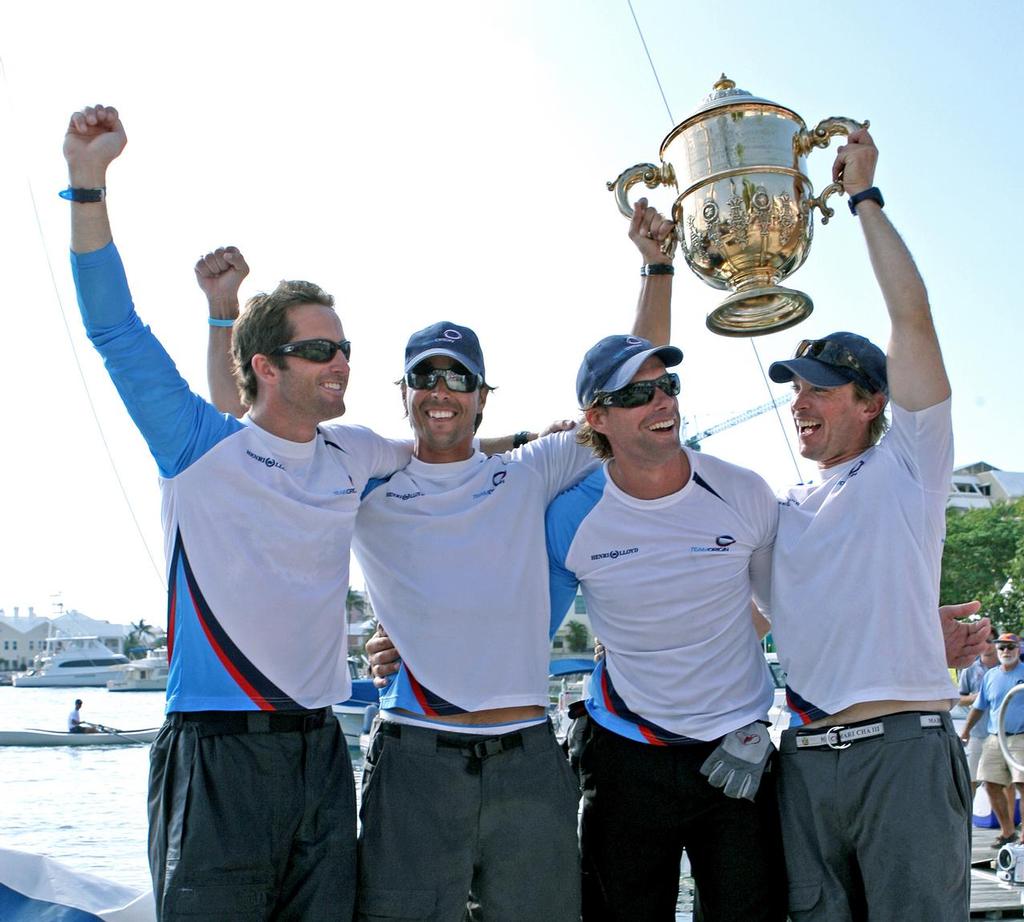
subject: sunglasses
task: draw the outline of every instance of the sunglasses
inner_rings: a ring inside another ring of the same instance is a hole
[[[336,341],[325,339],[310,339],[283,344],[268,353],[272,356],[294,356],[318,363],[326,363],[332,360],[337,352],[341,352],[347,361],[351,356],[351,344],[350,340]]]
[[[483,382],[482,376],[466,372],[461,372],[451,368],[431,368],[421,371],[413,371],[406,373],[404,380],[408,387],[415,390],[429,390],[435,388],[439,380],[444,380],[448,389],[455,392],[466,393],[475,391],[482,386]]]
[[[996,649],[1000,651],[1010,651],[1019,649],[1019,646],[1016,644],[1012,644],[1002,643],[1000,644],[996,644]]]
[[[886,388],[863,368],[861,364],[847,347],[837,342],[826,339],[819,340],[802,340],[796,349],[795,358],[809,357],[830,365],[846,368],[856,373],[873,391],[884,392]]]
[[[596,397],[593,405],[610,407],[633,408],[648,404],[654,399],[655,389],[661,389],[667,396],[674,397],[680,393],[680,381],[678,375],[674,373],[666,373],[656,379],[634,382],[618,390],[605,394],[600,394]]]

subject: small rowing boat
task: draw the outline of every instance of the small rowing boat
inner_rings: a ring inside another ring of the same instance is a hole
[[[118,730],[104,727],[95,733],[73,733],[32,728],[0,731],[0,746],[87,746],[138,745],[148,744],[156,738],[160,728],[153,728],[129,730]]]

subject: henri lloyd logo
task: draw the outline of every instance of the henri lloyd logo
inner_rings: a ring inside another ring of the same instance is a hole
[[[420,491],[408,493],[397,493],[389,490],[385,493],[386,498],[394,498],[403,501],[414,499],[425,495]]]
[[[246,449],[246,455],[259,463],[264,465],[269,468],[277,468],[285,470],[285,466],[275,459],[268,457],[259,455],[248,449]]]
[[[490,495],[494,492],[494,490],[504,482],[507,476],[507,471],[502,470],[493,474],[491,479],[492,485],[491,487],[473,494],[472,498],[475,499]]]
[[[459,331],[452,329],[448,329],[443,332],[439,338],[439,342],[441,340],[454,342],[462,339],[462,335]]]
[[[726,552],[730,550],[732,545],[736,543],[736,539],[732,536],[727,534],[716,537],[715,541],[715,545],[695,545],[690,547],[691,553],[705,553]]]
[[[602,553],[591,555],[591,560],[594,561],[602,559],[610,559],[614,560],[624,556],[635,554],[639,552],[638,546],[624,549],[617,549]]]

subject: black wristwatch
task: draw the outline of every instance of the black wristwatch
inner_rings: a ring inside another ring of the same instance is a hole
[[[863,201],[873,201],[877,203],[880,208],[884,208],[884,201],[881,191],[876,187],[872,186],[864,190],[849,197],[848,204],[852,215],[857,215],[857,205]]]

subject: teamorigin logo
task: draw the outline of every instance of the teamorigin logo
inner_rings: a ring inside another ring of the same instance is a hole
[[[693,553],[705,553],[724,552],[729,551],[732,545],[736,543],[736,539],[732,536],[727,534],[716,537],[714,546],[709,545],[701,546],[691,546],[689,550]]]

